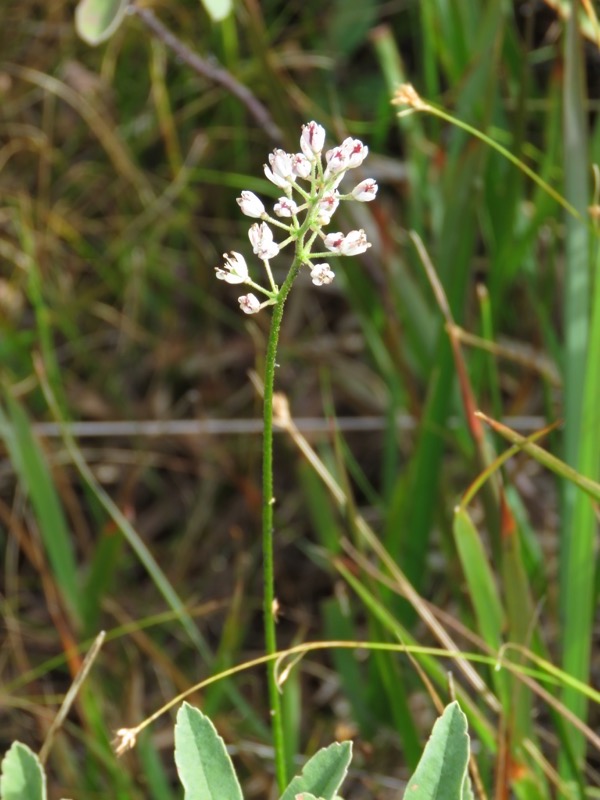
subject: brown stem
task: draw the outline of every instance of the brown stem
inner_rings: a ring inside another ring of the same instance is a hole
[[[195,53],[159,21],[151,10],[132,3],[130,7],[131,12],[137,15],[159,40],[165,44],[178,58],[196,72],[222,86],[243,103],[259,125],[274,142],[279,143],[283,142],[283,134],[272,118],[265,106],[256,98],[248,88],[237,81],[227,70],[213,62],[202,58]]]

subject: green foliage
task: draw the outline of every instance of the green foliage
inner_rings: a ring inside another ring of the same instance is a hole
[[[211,798],[241,798],[241,792],[233,765],[221,738],[208,718],[200,711],[185,703],[178,713],[175,738],[175,757],[180,778],[185,788],[185,800],[197,800]],[[469,738],[467,732],[467,720],[456,701],[447,706],[442,715],[436,722],[418,765],[407,785],[406,797],[414,797],[418,800],[470,800],[473,796],[468,774],[469,750]],[[333,744],[318,751],[305,765],[300,776],[293,778],[280,800],[293,800],[297,797],[334,800],[347,773],[352,755],[351,742]]]
[[[185,703],[178,712],[175,730],[175,757],[180,778],[186,790],[186,800],[198,800],[210,798],[241,798],[241,792],[230,757],[221,738],[208,718],[202,712]],[[471,800],[473,795],[468,774],[469,754],[469,737],[467,733],[467,719],[456,702],[449,704],[435,724],[418,766],[407,784],[406,797],[415,797],[419,800]],[[352,757],[352,746],[349,741],[324,747],[306,762],[301,775],[295,777],[281,796],[281,800],[293,800],[297,797],[334,800],[345,777]]]
[[[241,789],[234,768],[223,741],[210,720],[203,713],[185,702],[178,712],[175,730],[175,759],[179,776],[185,790],[185,800],[219,800],[225,797],[230,800],[241,799]],[[306,763],[301,774],[293,779],[282,795],[281,800],[292,800],[299,794],[306,792],[315,793],[324,800],[333,800],[347,772],[352,753],[352,746],[349,741],[340,744],[336,743],[320,750]]]
[[[584,758],[593,763],[597,741],[585,726],[598,712],[584,700],[598,587],[595,553],[599,472],[600,294],[597,221],[587,211],[599,198],[589,185],[591,161],[598,160],[600,124],[590,119],[597,26],[589,9],[566,27],[572,2],[546,2],[276,3],[232,3],[165,0],[153,10],[174,35],[246,88],[276,119],[285,149],[296,148],[299,124],[315,118],[332,134],[358,136],[367,142],[381,189],[376,203],[347,213],[339,228],[364,227],[376,244],[360,263],[343,263],[330,289],[294,288],[283,323],[276,381],[306,439],[302,445],[288,433],[275,435],[275,594],[280,605],[279,646],[313,637],[443,648],[440,652],[358,654],[352,649],[310,655],[295,669],[293,689],[283,700],[287,754],[333,738],[339,707],[377,754],[378,771],[407,775],[419,757],[425,685],[448,698],[448,667],[458,675],[454,690],[479,746],[476,757],[487,796],[580,797],[598,790]],[[2,148],[0,319],[1,434],[5,452],[0,483],[0,545],[7,565],[0,590],[11,635],[3,654],[0,682],[15,702],[1,711],[6,738],[26,740],[32,726],[20,709],[59,699],[77,658],[74,645],[104,626],[114,638],[93,688],[50,755],[52,781],[75,797],[147,798],[146,773],[155,798],[167,798],[176,781],[172,760],[153,734],[139,744],[142,769],[110,753],[110,736],[143,701],[143,715],[203,677],[253,658],[260,647],[259,446],[252,426],[261,412],[247,372],[262,371],[267,320],[242,318],[213,275],[223,251],[249,252],[246,226],[234,199],[245,188],[272,197],[261,170],[272,139],[226,85],[195,71],[118,2],[82,0],[73,26],[73,3],[0,2],[0,86],[6,142]],[[202,690],[212,720],[228,714],[228,735],[269,745],[269,708],[258,672],[214,683]],[[463,367],[448,339],[449,327],[408,230],[419,233],[450,305]],[[406,80],[446,116],[421,112],[398,118],[389,97]],[[476,431],[466,397],[477,407],[522,430]],[[565,427],[531,443],[523,435],[560,417]],[[547,649],[568,674],[537,669]],[[488,476],[466,506],[455,502],[479,476]],[[65,435],[72,421],[87,423],[86,434]],[[251,754],[244,767],[271,773]],[[512,459],[500,467],[494,460],[509,445]],[[577,727],[557,702],[561,699],[578,718]]]
[[[175,729],[175,760],[180,780],[184,787],[184,800],[242,800],[241,788],[231,759],[221,738],[210,720],[198,709],[185,702],[178,711]],[[467,770],[469,757],[469,741],[466,718],[456,701],[447,706],[442,715],[436,722],[418,765],[407,786],[406,796],[424,800],[470,800],[472,796]],[[300,775],[293,778],[279,800],[293,800],[301,795],[304,799],[335,800],[347,772],[352,756],[352,743],[348,741],[325,746],[307,761]],[[37,756],[25,745],[15,742],[2,760],[0,783],[0,800],[46,800],[46,780],[43,768]]]

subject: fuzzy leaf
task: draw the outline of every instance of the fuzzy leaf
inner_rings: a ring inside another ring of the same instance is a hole
[[[347,741],[340,743],[334,743],[320,750],[307,761],[300,776],[294,777],[283,794],[280,800],[293,800],[298,794],[313,795],[324,800],[334,800],[340,786],[346,775],[352,754],[352,743]]]
[[[442,715],[436,722],[415,772],[408,783],[404,797],[413,800],[465,800],[471,795],[467,768],[469,756],[469,739],[467,731],[467,720],[456,701],[447,706]]]
[[[175,729],[175,760],[179,777],[184,787],[184,800],[243,800],[240,786],[230,757],[226,750],[224,742],[209,719],[197,709],[185,702],[178,711]]]
[[[46,777],[42,766],[36,754],[28,747],[20,742],[14,742],[2,761],[0,779],[0,797],[4,800],[46,800]]]

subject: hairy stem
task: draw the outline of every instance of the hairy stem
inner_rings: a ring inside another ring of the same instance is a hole
[[[300,258],[296,258],[280,291],[272,315],[266,353],[263,408],[264,418],[263,449],[263,498],[262,531],[263,558],[265,647],[267,655],[273,655],[277,652],[276,633],[276,615],[274,573],[273,530],[273,508],[275,500],[273,493],[273,398],[278,342],[285,301],[299,270],[301,262]],[[268,663],[268,680],[269,698],[275,756],[276,775],[280,794],[288,784],[281,700],[276,678],[276,661],[271,659]]]

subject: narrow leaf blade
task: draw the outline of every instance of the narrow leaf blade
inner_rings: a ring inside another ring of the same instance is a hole
[[[488,645],[494,650],[498,650],[501,644],[501,634],[504,623],[504,614],[493,574],[477,531],[466,510],[459,507],[455,510],[454,525],[454,533],[456,545],[469,587],[469,593],[473,603],[477,617],[479,630]]]
[[[69,528],[53,478],[43,451],[33,433],[30,421],[25,411],[9,392],[6,396],[9,417],[0,406],[0,435],[3,439],[21,481],[31,500],[43,542],[57,584],[74,621],[80,621],[79,593],[76,558]]]

